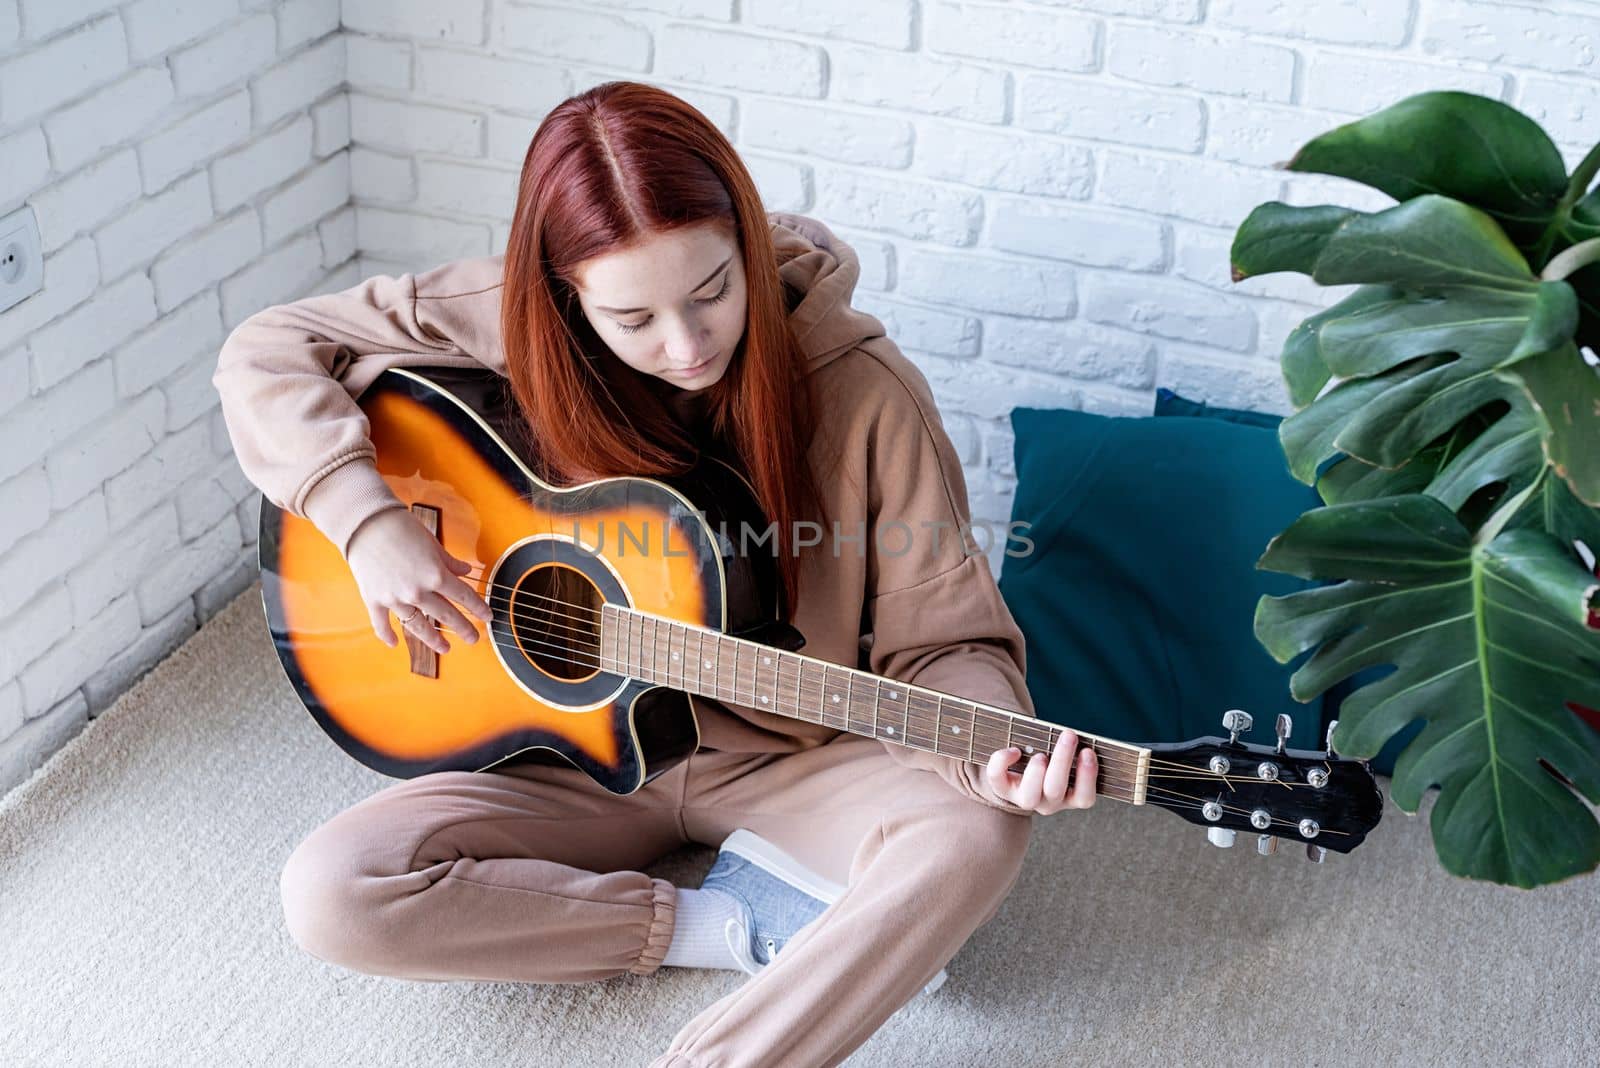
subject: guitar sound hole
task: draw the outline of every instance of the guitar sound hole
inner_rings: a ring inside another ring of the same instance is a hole
[[[523,654],[539,669],[556,678],[568,682],[581,681],[599,673],[601,607],[605,600],[595,585],[579,571],[556,562],[533,568],[518,581],[511,595],[511,610],[516,641]]]

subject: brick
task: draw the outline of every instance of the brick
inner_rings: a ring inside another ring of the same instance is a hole
[[[0,793],[5,793],[26,782],[49,758],[83,729],[87,722],[87,706],[82,693],[72,695],[41,715],[35,716],[12,735],[0,749]]]
[[[797,153],[845,163],[890,168],[905,168],[911,160],[914,135],[911,123],[901,118],[847,111],[835,106],[817,106],[791,103],[757,96],[745,101],[740,128],[740,143],[760,148]]]
[[[1213,0],[1208,13],[1207,23],[1216,27],[1246,32],[1369,46],[1392,47],[1406,43],[1415,5],[1414,0],[1320,0],[1315,4],[1296,3],[1289,0]]]
[[[926,376],[941,414],[965,413],[986,420],[1006,419],[1014,407],[1077,408],[1080,393],[1072,384],[1055,376],[1032,373],[1026,370],[992,364],[985,360],[951,359],[912,351],[905,352]]]
[[[339,208],[350,199],[352,185],[349,153],[340,153],[298,177],[281,191],[268,198],[262,205],[261,214],[264,244],[269,247],[275,246],[290,235],[308,227]]]
[[[96,87],[116,78],[128,69],[128,51],[121,21],[113,15],[53,40],[8,57],[0,67],[0,125],[9,127],[26,119],[44,114]]]
[[[102,89],[83,102],[60,111],[45,121],[45,131],[50,144],[52,158],[58,170],[69,171],[101,154],[106,146],[126,139],[128,135],[140,133],[162,115],[175,97],[170,76],[164,67],[142,69],[115,84]]]
[[[753,26],[813,36],[836,38],[903,50],[911,48],[914,10],[911,0],[875,0],[867,5],[855,0],[811,0],[803,6],[784,0],[746,0],[741,21]]]
[[[35,595],[59,578],[69,573],[103,546],[107,532],[104,500],[98,495],[89,495],[68,509],[56,513],[43,528],[14,545],[0,560],[0,618],[11,618],[29,604]]]
[[[1088,199],[1093,189],[1093,156],[1089,149],[1034,135],[1018,135],[937,119],[925,119],[921,121],[912,170],[923,176],[989,189],[1053,197]]]
[[[207,580],[193,595],[196,613],[200,619],[210,619],[252,586],[259,578],[259,570],[253,559],[240,559],[231,569],[226,569]],[[251,544],[246,534],[246,547]]]
[[[312,41],[336,32],[340,24],[340,5],[326,0],[284,0],[277,7],[277,46],[280,53],[289,53]]]
[[[239,470],[237,463],[231,457],[220,460],[210,473],[181,488],[176,499],[179,524],[178,532],[184,541],[192,540],[213,527],[227,515],[232,514],[238,503],[256,491]]]
[[[957,54],[1012,65],[1029,66],[1069,72],[1088,72],[1097,68],[1100,49],[1100,21],[1090,18],[1079,18],[1053,11],[1017,9],[994,4],[935,2],[926,7],[925,47],[931,52]]]
[[[0,678],[15,679],[20,675],[22,668],[32,663],[47,652],[51,646],[69,634],[73,627],[73,607],[67,581],[57,581],[47,586],[26,604],[16,616],[7,616],[0,628]]]
[[[407,90],[412,88],[412,43],[405,41],[394,41],[367,37],[348,33],[343,35],[346,43],[347,76],[352,88]]]
[[[1122,23],[1113,28],[1109,36],[1106,69],[1114,75],[1134,81],[1279,102],[1291,100],[1295,70],[1295,53],[1288,48],[1229,37],[1218,37]]]
[[[41,464],[21,472],[0,485],[0,515],[6,516],[6,522],[0,525],[0,553],[4,553],[22,537],[42,526],[48,519],[51,511],[49,483]]]
[[[1394,205],[1392,198],[1377,190],[1347,179],[1312,173],[1286,172],[1285,188],[1281,200],[1291,205],[1304,206],[1323,204],[1336,204],[1368,212],[1383,210]]]
[[[54,252],[81,233],[94,227],[139,199],[142,193],[136,155],[130,150],[123,150],[82,170],[36,194],[31,198],[38,222],[44,253]]]
[[[1437,0],[1430,7],[1420,35],[1420,48],[1426,54],[1481,61],[1492,64],[1525,67],[1547,72],[1586,75],[1592,78],[1600,73],[1600,19],[1571,13],[1542,11],[1529,7],[1502,5],[1490,7],[1453,0]]]
[[[1390,56],[1374,57],[1335,53],[1317,52],[1312,55],[1305,80],[1304,104],[1334,112],[1365,114],[1379,110],[1416,93],[1431,90],[1456,89],[1500,99],[1504,98],[1507,82],[1504,74],[1462,69],[1458,67],[1414,62]]]
[[[426,209],[442,211],[446,213],[509,218],[514,210],[519,178],[518,170],[495,168],[437,160],[418,160],[417,203]]]
[[[649,69],[651,58],[651,35],[646,27],[616,16],[566,7],[516,6],[501,9],[502,41],[511,50],[551,56],[568,63],[593,63],[616,69],[642,72]]]
[[[140,620],[145,623],[153,623],[180,605],[209,579],[235,563],[242,547],[242,537],[236,517],[231,512],[209,532],[184,545],[136,586]]]
[[[212,217],[210,182],[206,173],[200,172],[181,179],[163,192],[151,196],[96,232],[95,243],[99,251],[104,278],[113,279],[140,263],[147,262],[167,247],[207,223]]]
[[[350,143],[349,103],[347,93],[341,92],[315,105],[311,111],[314,127],[313,150],[315,156],[320,159],[325,158],[348,147]]]
[[[1039,2],[1062,6],[1068,6],[1076,10],[1132,17],[1149,18],[1182,23],[1194,23],[1200,21],[1202,12],[1202,0],[1039,0]]]
[[[896,293],[936,305],[1043,318],[1067,318],[1075,311],[1075,272],[1062,265],[1010,257],[985,256],[967,252],[945,252],[919,247],[906,248],[900,267]]]
[[[812,207],[809,192],[811,180],[811,168],[803,163],[746,152],[742,156],[756,185],[765,207],[769,211],[806,212]]]
[[[1201,101],[1191,96],[1107,85],[1094,80],[1057,78],[1030,74],[1022,77],[1018,91],[1018,125],[1030,130],[1187,152],[1198,152],[1203,144],[1205,119]]]
[[[971,245],[982,220],[982,198],[974,192],[952,190],[938,185],[826,167],[817,169],[817,211],[822,216],[845,224],[887,232],[910,238],[931,240],[950,245]]]
[[[414,200],[417,194],[415,171],[416,163],[410,156],[393,156],[357,146],[350,154],[351,182],[352,194],[357,198],[380,200],[396,203],[408,203]]]
[[[169,433],[184,429],[220,409],[220,398],[212,381],[215,365],[215,360],[202,360],[191,364],[161,384],[160,390],[166,399],[166,429]]]
[[[75,374],[79,369],[104,355],[124,338],[156,319],[156,308],[149,279],[141,275],[134,275],[100,290],[92,300],[53,323],[34,332],[30,340],[34,383],[37,389],[46,391]]]
[[[67,577],[67,588],[72,596],[72,626],[80,627],[125,593],[182,547],[182,539],[178,535],[178,512],[170,500],[163,500],[135,521],[112,532],[112,541],[117,547],[117,552],[96,553],[90,560]]]
[[[285,181],[305,168],[311,161],[312,122],[308,116],[300,116],[285,126],[217,160],[210,165],[214,202],[218,211],[228,211],[262,192]]]
[[[112,355],[115,372],[117,397],[122,401],[139,395],[196,358],[207,358],[210,363],[223,340],[218,297],[214,291],[206,291],[187,303],[163,316],[153,326],[122,344]]]
[[[123,8],[123,17],[128,27],[128,43],[130,56],[138,62],[163,54],[178,46],[197,39],[231,19],[236,11],[234,3],[219,3],[214,0],[136,0]]]
[[[16,0],[6,0],[0,3],[0,48],[8,48],[21,37],[20,19]],[[0,713],[6,708],[5,694],[15,691],[15,686],[7,689],[0,689]],[[4,738],[8,732],[3,725],[4,716],[0,714],[0,739]],[[4,793],[4,787],[0,787],[0,794]]]
[[[124,594],[112,602],[98,615],[86,622],[23,671],[20,678],[29,713],[43,713],[60,701],[69,697],[96,670],[106,650],[127,648],[137,637],[141,629],[137,600],[130,594]]]
[[[45,255],[43,286],[41,290],[0,315],[0,349],[27,337],[38,327],[86,300],[96,291],[100,277],[93,240],[82,238],[69,244],[55,253]]]
[[[424,151],[458,157],[483,155],[483,121],[481,116],[468,112],[428,106],[400,103],[354,94],[350,97],[352,142],[403,151]]]
[[[347,206],[318,224],[318,232],[322,248],[322,262],[324,267],[331,268],[344,263],[356,254],[354,207]]]
[[[830,98],[849,103],[900,109],[979,122],[998,123],[1006,121],[1007,74],[989,67],[907,53],[899,53],[851,45],[839,45],[830,50]]]
[[[51,170],[45,138],[41,129],[36,126],[0,140],[0,159],[6,160],[6,166],[0,169],[0,209],[10,213],[8,205],[21,200],[33,193],[45,182]]]
[[[198,630],[194,608],[191,604],[181,604],[166,616],[144,628],[138,639],[96,671],[85,681],[82,690],[87,699],[90,717],[96,717],[111,705],[143,676]]]
[[[118,6],[121,0],[22,0],[20,6],[28,28],[28,35],[31,40],[37,41],[46,39],[61,31],[87,21]],[[7,3],[6,8],[13,7]]]
[[[900,346],[950,357],[970,357],[978,355],[981,327],[976,317],[890,299],[880,294],[865,300],[858,298],[853,305],[878,318],[884,325],[886,334]]]
[[[868,290],[886,290],[890,288],[893,276],[894,248],[892,244],[876,235],[852,231],[847,227],[829,225],[836,235],[849,244],[856,253],[860,263],[859,287]]]
[[[0,686],[0,794],[4,794],[13,785],[9,772],[13,760],[12,751],[21,748],[10,740],[19,736],[25,724],[23,700],[20,684],[14,680],[14,673],[4,672],[0,676],[11,680]],[[8,23],[4,12],[0,9],[0,43],[7,43],[14,38],[15,21]]]
[[[747,33],[670,23],[658,30],[657,67],[662,78],[782,95],[817,98],[824,94],[825,53],[819,46]]]
[[[1518,108],[1539,123],[1556,142],[1570,144],[1586,149],[1593,145],[1600,130],[1600,85],[1579,83],[1575,80],[1560,81],[1533,77],[1519,78],[1521,90]]]
[[[1106,204],[1191,219],[1211,225],[1237,227],[1258,204],[1280,198],[1283,183],[1276,173],[1250,171],[1231,164],[1192,159],[1176,159],[1107,149],[1102,158],[1102,175],[1096,198]]]
[[[194,170],[226,149],[246,139],[251,129],[249,92],[240,90],[174,123],[166,129],[150,137],[138,147],[145,192],[155,192],[165,188],[175,179]]]
[[[251,86],[255,124],[258,128],[269,126],[289,113],[306,109],[314,102],[339,88],[345,80],[345,56],[343,38],[335,36],[299,53],[256,79]]]
[[[1159,384],[1187,397],[1213,405],[1283,415],[1291,414],[1294,410],[1280,371],[1275,362],[1237,357],[1168,345],[1163,348],[1160,359]]]
[[[30,370],[31,355],[25,345],[0,354],[0,416],[28,399],[31,393]]]
[[[298,298],[322,272],[320,241],[315,234],[308,233],[267,254],[223,283],[221,289],[224,324],[230,330],[245,318],[264,308]]]
[[[170,434],[150,453],[104,485],[105,514],[112,530],[127,526],[150,509],[154,502],[165,501],[176,489],[209,468],[213,458],[208,445],[210,430],[203,421],[177,433]]]
[[[184,97],[207,96],[226,87],[239,85],[269,67],[276,58],[276,25],[270,14],[248,18],[172,55],[169,60],[177,90]]]
[[[432,0],[342,0],[341,25],[348,30],[427,40],[441,40],[477,45],[484,44],[484,16],[485,0],[453,0],[445,5]]]
[[[1152,340],[1081,322],[1060,323],[989,315],[983,322],[983,357],[993,362],[1076,379],[1107,382],[1136,390],[1153,386],[1157,352]]]
[[[999,250],[1132,271],[1160,272],[1166,268],[1166,237],[1162,223],[1128,214],[1092,210],[1076,206],[1068,208],[1024,199],[992,196],[986,243]]]
[[[156,291],[157,303],[164,314],[201,291],[216,284],[256,259],[262,248],[260,219],[254,211],[246,209],[216,223],[168,251],[151,266],[150,275]]]
[[[615,7],[619,6],[632,10],[644,10],[671,15],[731,21],[734,17],[733,0],[593,0],[597,4],[605,4]]]
[[[1342,124],[1345,120],[1339,116],[1298,106],[1290,107],[1219,98],[1208,102],[1210,116],[1206,156],[1253,166],[1273,167],[1288,162],[1304,144]]]
[[[50,481],[52,507],[59,511],[69,506],[100,486],[105,480],[124,470],[151,449],[162,438],[165,419],[165,401],[159,393],[146,393],[135,400],[125,403],[107,417],[58,445],[46,460],[46,471]]]
[[[1207,288],[1174,281],[1089,274],[1083,281],[1084,317],[1095,322],[1168,338],[1183,340],[1244,352],[1255,344],[1256,318],[1248,306]]]

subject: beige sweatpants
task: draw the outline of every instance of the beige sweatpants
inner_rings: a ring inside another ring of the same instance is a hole
[[[366,973],[423,980],[482,980],[572,983],[656,972],[672,937],[676,888],[637,869],[690,842],[716,846],[736,828],[749,828],[849,890],[762,971],[687,1022],[651,1068],[820,1068],[840,1063],[929,981],[998,909],[1020,874],[1033,817],[1008,814],[966,798],[931,772],[898,765],[874,739],[846,734],[824,745],[794,754],[745,754],[704,749],[631,795],[612,795],[574,768],[516,765],[485,772],[439,772],[399,781],[332,817],[308,835],[289,857],[280,880],[287,927],[298,945],[317,958]]]

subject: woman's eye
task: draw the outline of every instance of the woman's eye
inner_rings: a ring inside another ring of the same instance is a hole
[[[696,303],[706,305],[718,303],[727,298],[731,288],[731,279],[725,276],[724,282],[720,291],[714,297],[699,299]],[[624,334],[634,333],[645,328],[652,321],[649,318],[635,325],[617,324],[617,329]]]
[[[649,323],[648,319],[636,325],[617,324],[618,330],[623,333],[632,333],[642,329]]]

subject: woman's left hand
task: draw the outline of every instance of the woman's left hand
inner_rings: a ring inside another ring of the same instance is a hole
[[[1046,753],[1035,752],[1021,775],[1007,770],[1022,753],[1017,747],[994,751],[983,772],[985,783],[1000,799],[1042,815],[1048,815],[1067,809],[1087,809],[1095,803],[1097,766],[1095,749],[1087,746],[1078,751],[1078,737],[1074,731],[1064,729],[1053,754],[1046,761]],[[1076,757],[1077,768],[1069,793],[1068,779]]]

